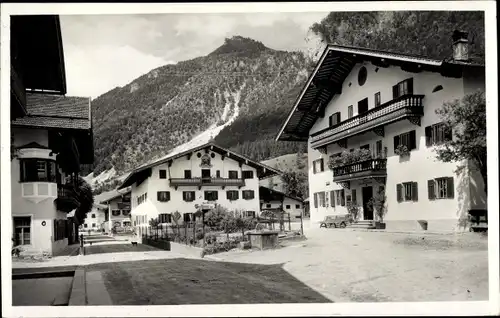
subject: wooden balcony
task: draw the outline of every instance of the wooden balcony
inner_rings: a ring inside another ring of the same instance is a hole
[[[371,178],[375,178],[386,177],[387,173],[386,168],[386,159],[371,159],[364,161],[355,163],[339,167],[333,168],[333,181],[339,183],[353,180]]]
[[[424,95],[405,95],[379,106],[357,116],[348,119],[337,124],[317,132],[311,135],[311,144],[312,148],[317,149],[336,142],[343,143],[348,138],[372,130],[378,135],[384,136],[384,131],[383,127],[388,124],[401,120],[408,119],[412,124],[420,125],[420,119],[424,114],[423,101]]]
[[[224,189],[227,186],[237,186],[240,188],[245,185],[245,179],[241,179],[217,178],[210,177],[206,178],[170,178],[170,185],[176,188],[180,186],[197,186],[200,190],[202,186],[220,186]]]
[[[56,206],[58,210],[65,212],[70,212],[80,206],[80,204],[77,198],[75,190],[73,185],[69,184],[58,184],[57,189],[57,193]]]

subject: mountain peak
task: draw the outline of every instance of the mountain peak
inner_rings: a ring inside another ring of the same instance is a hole
[[[236,53],[246,53],[250,54],[255,53],[259,53],[264,51],[269,50],[264,44],[258,41],[240,36],[234,36],[230,38],[225,38],[224,44],[208,55],[216,55]]]

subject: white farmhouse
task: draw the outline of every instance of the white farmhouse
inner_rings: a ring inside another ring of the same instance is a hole
[[[443,163],[436,159],[435,147],[453,134],[444,130],[435,111],[446,102],[461,98],[465,95],[485,88],[485,67],[468,59],[467,33],[456,31],[453,36],[453,56],[445,60],[434,60],[428,58],[362,48],[331,45],[326,48],[280,131],[277,140],[308,141],[310,215],[312,222],[320,222],[326,215],[347,214],[346,204],[350,199],[361,207],[361,220],[377,221],[373,210],[368,203],[376,191],[385,191],[387,210],[384,220],[388,229],[419,230],[426,221],[429,230],[452,231],[460,229],[461,220],[465,220],[470,209],[486,209],[486,198],[483,181],[476,169],[469,162]],[[369,160],[330,169],[328,163],[330,158],[358,148],[370,150],[371,154]],[[397,148],[403,144],[410,152],[399,156]],[[462,174],[455,174],[456,167],[463,164],[467,167]]]
[[[285,213],[285,215],[289,215],[292,220],[295,220],[298,216],[302,217],[304,213],[304,205],[303,201],[299,198],[291,196],[279,191],[262,186],[260,186],[259,191],[260,198],[261,204],[261,211],[269,211],[276,212]],[[288,216],[285,216],[286,219]]]
[[[172,212],[179,212],[182,216],[179,223],[194,220],[195,214],[198,210],[209,210],[215,203],[232,211],[240,211],[247,215],[256,215],[260,214],[259,180],[277,175],[279,171],[209,142],[200,146],[185,150],[172,152],[163,158],[138,168],[131,173],[119,188],[131,187],[131,212],[133,225],[137,230],[139,236],[152,218],[157,218],[163,223],[171,223]]]

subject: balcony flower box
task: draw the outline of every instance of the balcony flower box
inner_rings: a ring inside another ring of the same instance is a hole
[[[410,150],[404,145],[399,145],[394,151],[396,155],[399,155],[401,157],[408,157],[410,154]]]
[[[370,151],[366,149],[357,149],[353,151],[343,151],[340,155],[336,156],[332,156],[329,161],[328,165],[331,170],[351,164],[368,160],[373,159]]]

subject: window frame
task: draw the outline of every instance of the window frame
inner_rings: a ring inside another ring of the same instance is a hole
[[[239,191],[237,190],[227,190],[226,192],[226,196],[227,200],[231,201],[235,201],[239,199]]]
[[[171,199],[170,191],[157,191],[157,201],[160,202],[169,202]]]
[[[242,174],[243,179],[253,179],[254,177],[254,171],[252,170],[244,170],[243,169]]]
[[[374,107],[378,107],[381,106],[381,95],[380,91],[374,94]]]
[[[413,77],[411,77],[399,82],[395,85],[393,87],[393,99],[396,99],[406,95],[410,95],[413,94]]]
[[[159,172],[159,179],[167,179],[167,170],[163,169],[160,169]]]
[[[216,190],[205,190],[204,193],[204,197],[205,201],[217,201],[218,199],[218,191]]]
[[[195,191],[183,191],[182,193],[183,197],[183,201],[187,202],[191,202],[195,201],[195,197],[196,197]],[[190,198],[191,196],[191,200]]]
[[[453,129],[447,127],[443,122],[439,122],[429,126],[425,127],[426,146],[429,147],[440,145],[444,144],[444,143],[453,139]]]
[[[32,245],[33,237],[32,224],[33,226],[33,220],[31,215],[27,215],[23,216],[17,215],[19,216],[13,216],[12,222],[13,226],[13,234],[15,238],[16,239],[14,240],[19,243],[18,245],[24,246],[28,246]],[[19,219],[24,219],[29,220],[28,225],[22,225],[25,223],[21,222],[19,223],[21,224],[16,225],[16,219],[21,220]],[[25,229],[29,229],[29,243],[25,243]],[[20,241],[18,242],[18,238],[17,236],[16,229],[20,229],[21,233],[20,234]]]
[[[56,161],[51,159],[29,158],[19,158],[20,176],[20,182],[47,182],[56,183],[58,179],[59,173],[59,168]],[[40,176],[39,165],[42,162],[44,166],[44,176]],[[30,170],[33,169],[33,171]]]
[[[251,200],[255,198],[255,191],[253,190],[242,190],[242,198],[245,200]]]
[[[239,175],[237,170],[228,170],[228,179],[235,180],[239,179],[238,176]]]

